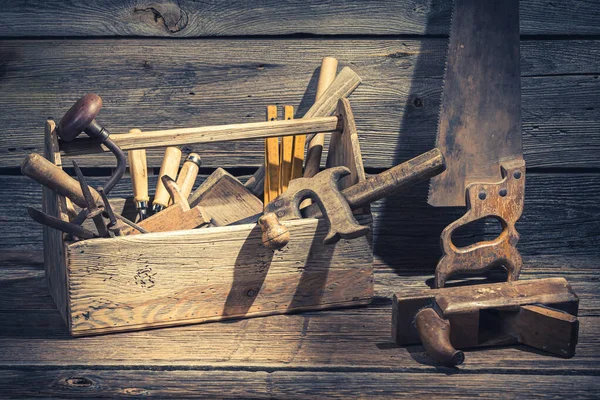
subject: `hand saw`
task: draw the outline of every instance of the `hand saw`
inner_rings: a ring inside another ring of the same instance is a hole
[[[438,127],[437,146],[442,152],[447,162],[447,171],[431,179],[428,203],[434,206],[467,206],[467,213],[445,229],[441,236],[444,255],[436,270],[436,287],[442,287],[449,275],[459,272],[482,272],[499,264],[507,267],[509,281],[517,279],[521,268],[521,259],[515,247],[519,237],[514,225],[523,210],[525,164],[522,155],[521,122],[519,33],[519,0],[454,0],[454,6]],[[493,217],[501,221],[503,231],[497,239],[459,248],[452,243],[451,235],[456,228],[486,217]]]

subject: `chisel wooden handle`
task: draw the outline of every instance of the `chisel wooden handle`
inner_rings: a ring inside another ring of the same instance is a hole
[[[147,167],[146,154],[146,150],[129,150],[128,155],[129,165],[132,182],[134,197],[134,201],[142,219],[145,217],[145,211],[147,208],[149,200]],[[128,133],[141,133],[141,129],[131,129]]]
[[[322,133],[318,133],[313,137],[308,146],[305,162],[304,177],[311,177],[315,175],[319,172],[320,164],[323,148],[325,135]],[[317,87],[316,98],[317,101],[335,79],[337,71],[338,60],[332,57],[325,57],[322,61]],[[305,150],[302,146],[302,152]],[[298,146],[298,151],[301,149]]]
[[[191,192],[197,177],[201,163],[201,157],[196,153],[190,153],[186,159],[177,177],[176,183],[183,198],[187,199]]]
[[[162,177],[166,175],[175,180],[178,172],[182,151],[177,147],[167,147],[164,156],[160,170],[153,205],[153,211],[158,212],[167,207],[169,203],[170,196],[162,181]]]
[[[32,179],[55,192],[68,198],[81,208],[87,207],[79,182],[67,174],[63,169],[49,161],[38,153],[32,153],[27,156],[22,163],[21,168],[22,174]],[[97,191],[90,187],[90,190],[94,199],[97,203],[101,203],[101,197]]]

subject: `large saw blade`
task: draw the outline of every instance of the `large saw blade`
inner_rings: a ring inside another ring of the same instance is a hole
[[[428,203],[434,206],[465,206],[465,188],[470,183],[498,182],[502,179],[500,162],[517,157],[522,158],[520,82],[519,27],[519,0],[454,0],[454,7],[438,128],[437,145],[445,157],[447,168],[445,172],[431,179]]]

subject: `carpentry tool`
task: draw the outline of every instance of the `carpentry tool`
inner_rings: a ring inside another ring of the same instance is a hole
[[[337,185],[339,179],[351,173],[347,167],[336,167],[323,170],[311,178],[299,178],[291,181],[287,191],[279,196],[265,207],[265,214],[270,212],[275,213],[280,220],[287,220],[305,217],[318,217],[322,215],[329,220],[329,231],[323,242],[327,244],[336,243],[340,238],[349,239],[361,236],[369,232],[370,228],[359,224],[350,210],[360,208],[389,195],[402,188],[421,180],[430,178],[444,170],[445,166],[443,156],[437,148],[403,163],[366,180],[340,191]],[[300,202],[306,198],[311,198],[315,203],[299,211]]]
[[[182,196],[187,199],[190,194],[192,190],[198,174],[201,163],[201,157],[196,153],[190,153],[187,157],[177,177],[176,183],[180,190]]]
[[[563,357],[573,357],[578,337],[578,298],[564,277],[529,280],[422,290],[412,295],[396,294],[393,299],[392,330],[392,340],[401,346],[423,343],[429,355],[438,362],[450,366],[462,364],[465,355],[460,349],[521,343]]]
[[[283,193],[287,189],[289,182],[292,178],[292,168],[294,147],[294,136],[285,136],[281,138],[280,145],[280,159],[279,182],[279,194]],[[286,104],[284,107],[284,120],[290,120],[294,118],[294,107]],[[302,135],[298,135],[295,137],[304,136]],[[302,149],[304,152],[304,147]]]
[[[307,149],[304,173],[304,177],[311,177],[315,175],[319,172],[321,159],[324,143],[325,134],[321,133],[317,133],[309,138]],[[337,72],[338,60],[332,57],[325,57],[322,61],[318,80],[315,100],[318,101],[325,92],[328,87],[334,82]],[[299,178],[298,171],[298,165],[301,172],[302,162],[300,156],[304,157],[304,145],[302,141],[306,142],[306,136],[298,140],[294,145],[295,157],[294,176]]]
[[[154,213],[158,213],[168,206],[170,198],[169,193],[164,186],[162,178],[163,176],[167,176],[175,180],[178,172],[182,153],[178,147],[171,146],[166,148],[160,170],[153,202],[152,211]]]
[[[61,219],[39,211],[31,207],[27,207],[28,213],[34,221],[66,233],[74,237],[82,239],[89,239],[98,237],[95,233],[84,228],[76,224],[65,221]]]
[[[279,195],[279,177],[280,161],[278,138],[276,137],[265,139],[265,163],[264,196],[264,204],[266,204]],[[274,105],[267,105],[267,121],[273,121],[277,120],[277,107]]]
[[[84,212],[80,213],[74,222],[76,224],[81,224],[87,219],[92,219],[101,237],[110,237],[109,231],[102,215],[102,209],[99,208],[96,201],[93,197],[89,187],[82,172],[75,159],[71,161],[75,170],[86,205]]]
[[[335,79],[317,99],[313,105],[306,113],[303,118],[311,118],[328,116],[335,110],[340,99],[348,97],[361,82],[360,78],[350,67],[345,67]],[[294,178],[302,177],[302,167],[304,159],[304,144],[306,141],[306,135],[297,133],[294,137],[294,157],[292,169]],[[263,196],[265,169],[262,165],[249,180],[244,185],[258,197],[262,198]],[[320,73],[325,73],[323,67]],[[325,84],[321,85],[325,90]],[[320,88],[318,84],[317,94]]]
[[[148,186],[148,180],[146,156],[146,151],[142,149],[138,150],[130,150],[128,153],[128,158],[134,196],[134,201],[140,217],[140,221],[146,218],[149,199]],[[128,133],[141,133],[141,129],[131,129]]]
[[[515,247],[519,237],[514,225],[522,213],[524,200],[525,164],[522,156],[519,39],[519,0],[455,0],[450,35],[448,60],[445,74],[438,130],[437,145],[444,155],[448,167],[447,171],[431,180],[429,203],[434,206],[468,206],[466,215],[446,228],[441,237],[444,255],[436,269],[435,287],[443,287],[448,277],[458,272],[469,273],[482,272],[500,264],[507,268],[509,281],[517,280],[523,263]],[[452,232],[461,226],[486,217],[494,217],[502,223],[503,231],[495,240],[477,243],[461,248],[456,247],[451,240]]]
[[[71,177],[60,167],[52,163],[42,156],[36,153],[27,155],[21,165],[21,170],[22,174],[34,180],[42,185],[71,200],[73,203],[82,208],[86,208],[87,204],[80,182]],[[148,233],[143,228],[117,213],[114,213],[116,218],[143,233]],[[94,189],[88,186],[90,193],[96,204],[104,204],[101,195]],[[87,211],[77,216],[74,220],[81,222],[87,217]]]
[[[225,226],[254,216],[254,220],[250,222],[256,222],[256,215],[263,213],[263,203],[248,189],[236,178],[222,168],[218,168],[188,197],[189,207],[201,206],[211,218],[211,224],[214,226]]]
[[[209,217],[200,206],[190,207],[186,198],[182,197],[180,189],[175,181],[169,175],[164,175],[161,179],[164,186],[174,203],[162,211],[147,218],[139,223],[139,226],[150,232],[164,232],[189,229],[194,229],[207,224],[211,222]],[[139,234],[134,229],[126,228],[121,230],[122,236]]]
[[[109,222],[106,227],[111,232],[116,236],[121,236],[122,234],[121,230],[127,228],[122,222],[117,220],[116,214],[115,214],[103,188],[99,188],[98,191],[101,196],[103,200],[104,208],[104,212],[109,220]]]
[[[90,93],[81,98],[67,111],[58,124],[57,131],[58,136],[66,143],[73,141],[81,132],[85,132],[91,139],[101,143],[110,151],[114,154],[117,160],[117,166],[103,187],[107,195],[121,178],[126,168],[126,157],[123,151],[111,140],[109,131],[99,124],[95,119],[102,106],[102,100],[98,95]]]

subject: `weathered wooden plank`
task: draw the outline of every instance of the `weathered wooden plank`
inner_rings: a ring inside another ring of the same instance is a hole
[[[600,383],[596,376],[553,376],[530,374],[435,374],[375,371],[352,373],[348,371],[226,370],[177,370],[155,371],[115,369],[107,370],[90,368],[78,369],[35,368],[0,370],[0,390],[5,396],[30,398],[37,397],[56,398],[87,397],[120,397],[137,396],[167,398],[334,398],[342,399],[353,398],[404,398],[408,396],[413,399],[462,399],[466,397],[475,397],[483,399],[548,397],[573,399],[594,397],[600,388]]]
[[[290,104],[296,107],[298,115],[303,115],[312,104],[320,60],[325,55],[335,56],[343,64],[350,64],[363,79],[363,84],[350,96],[366,167],[387,167],[430,149],[434,144],[446,45],[445,39],[403,40],[330,40],[180,40],[175,47],[171,41],[151,40],[7,40],[0,42],[0,91],[0,109],[11,110],[0,115],[3,134],[0,138],[0,167],[17,167],[26,153],[42,150],[43,127],[47,117],[59,118],[81,94],[92,90],[103,96],[105,105],[98,118],[112,132],[125,132],[134,127],[148,130],[262,121],[265,104]],[[526,41],[522,43],[523,65],[523,121],[525,154],[529,167],[598,167],[600,99],[597,95],[600,85],[600,41]],[[197,151],[202,157],[204,167],[257,166],[263,162],[263,140],[186,146],[184,151]],[[114,166],[114,159],[109,155],[96,155],[80,159],[82,166]],[[148,152],[148,166],[159,167],[164,152],[158,149]]]
[[[376,2],[366,2],[355,0],[340,2],[331,1],[279,2],[275,1],[247,2],[240,1],[220,2],[195,2],[191,0],[131,1],[104,0],[90,4],[77,2],[45,1],[38,0],[24,4],[19,2],[7,4],[0,18],[0,35],[10,37],[41,36],[158,36],[181,37],[249,35],[280,35],[301,33],[335,35],[447,34],[448,30],[451,5],[449,0],[432,1],[412,0],[400,2],[391,0]],[[521,30],[523,34],[599,34],[600,20],[597,11],[598,3],[594,1],[567,2],[535,0],[521,2]]]
[[[525,255],[599,256],[600,238],[600,214],[596,212],[600,194],[600,176],[594,173],[560,174],[531,173],[527,177],[524,215],[516,227],[522,237],[517,248]],[[423,182],[410,191],[392,196],[373,205],[374,223],[374,255],[388,264],[393,265],[400,271],[433,270],[441,254],[439,246],[439,236],[444,227],[462,215],[461,209],[434,208],[427,205],[427,183]],[[41,190],[38,184],[24,177],[14,176],[0,176],[0,186],[12,189],[0,192],[0,218],[9,229],[4,230],[0,250],[41,250],[41,227],[30,219],[26,211],[27,206],[38,207],[41,203]],[[496,224],[491,223],[478,229],[462,233],[459,237],[467,241],[484,233],[499,232]],[[111,194],[118,198],[132,195],[130,178],[123,178]],[[101,184],[103,180],[97,177],[91,177],[92,186]],[[156,177],[151,177],[149,186],[152,194],[156,183]],[[207,177],[199,176],[197,185]]]

